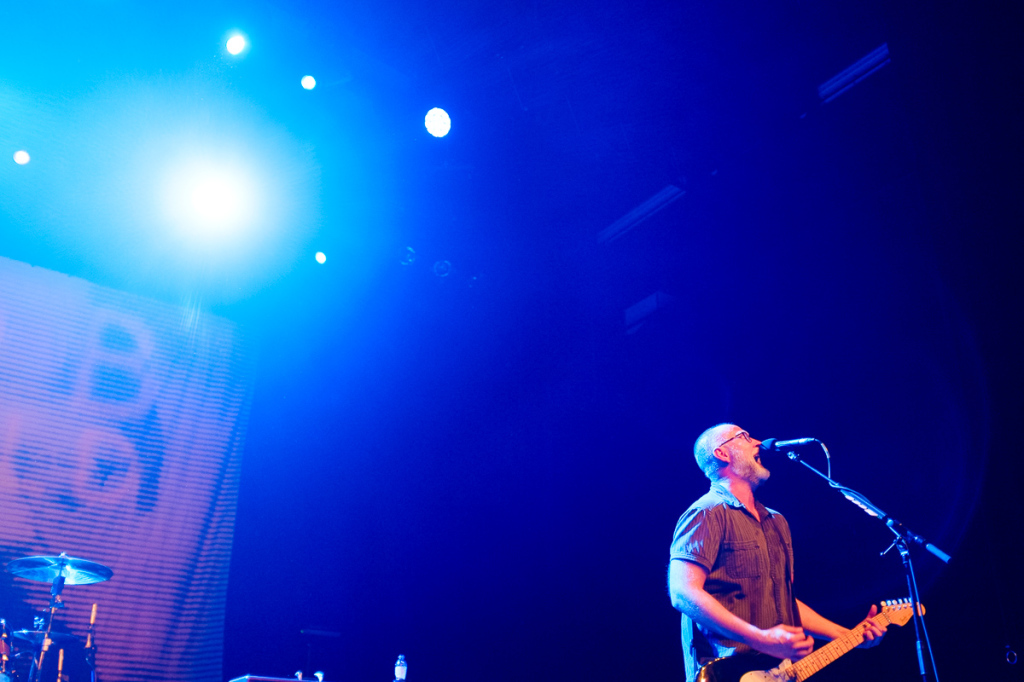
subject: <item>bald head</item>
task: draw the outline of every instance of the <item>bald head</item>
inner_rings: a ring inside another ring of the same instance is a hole
[[[726,463],[715,457],[714,452],[720,445],[740,428],[734,424],[724,423],[712,427],[704,431],[697,439],[694,446],[694,454],[698,466],[709,480],[714,481],[719,479],[721,469],[725,467]]]

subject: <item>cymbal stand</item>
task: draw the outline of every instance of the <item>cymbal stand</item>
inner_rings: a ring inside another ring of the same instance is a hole
[[[45,633],[36,656],[34,657],[28,678],[29,682],[39,682],[40,675],[45,655],[51,643],[50,635],[56,610],[65,606],[61,599],[61,594],[66,580],[62,569],[53,580],[51,588],[51,598],[49,606],[49,611]]]
[[[95,632],[94,634],[97,611],[97,604],[93,603],[85,648],[85,661],[90,670],[89,679],[90,682],[96,682],[96,666],[95,661],[96,655]]]

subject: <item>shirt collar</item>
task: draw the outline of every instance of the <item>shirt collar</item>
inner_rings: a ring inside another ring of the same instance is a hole
[[[745,510],[744,506],[727,488],[717,481],[711,482],[711,491],[715,492],[727,505],[737,508]],[[777,513],[766,507],[759,501],[755,497],[755,505],[761,518]]]

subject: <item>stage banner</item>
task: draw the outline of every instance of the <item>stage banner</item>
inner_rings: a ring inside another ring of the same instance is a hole
[[[65,587],[53,630],[68,634],[47,652],[43,679],[55,679],[59,648],[64,648],[65,671],[82,680],[84,642],[92,604],[98,604],[96,632],[98,678],[104,682],[149,680],[221,682],[225,600],[242,450],[252,375],[249,355],[237,329],[225,319],[123,293],[0,257],[0,562],[27,556],[66,554],[105,565],[114,571],[109,582]],[[0,574],[0,614],[11,631],[32,628],[33,617],[46,615],[51,585],[4,573]],[[10,664],[26,673],[32,644],[14,637],[23,655]]]

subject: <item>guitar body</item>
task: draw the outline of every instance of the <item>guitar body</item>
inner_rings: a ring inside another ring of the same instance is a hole
[[[783,661],[780,666],[780,660],[761,654],[740,654],[735,656],[716,659],[704,665],[698,672],[695,682],[766,682],[787,681],[792,679],[784,670],[790,666],[789,661]]]
[[[783,661],[761,654],[746,654],[716,659],[703,666],[698,672],[695,682],[791,682],[798,679],[805,680],[846,653],[864,642],[864,633],[869,621],[865,621],[795,663],[788,660]],[[869,620],[879,626],[888,625],[902,626],[910,620],[913,610],[909,600],[882,601],[882,609]],[[922,618],[925,612],[923,606],[917,605],[917,612]]]

